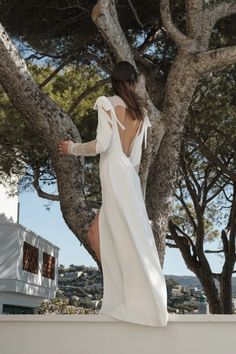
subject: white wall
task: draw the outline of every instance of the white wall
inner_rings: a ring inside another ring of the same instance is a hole
[[[146,326],[113,320],[103,315],[0,315],[0,354],[6,354],[40,354],[44,353],[69,354],[235,354],[236,350],[234,341],[236,330],[236,315],[176,315],[169,315],[168,325],[164,327],[158,327]]]
[[[33,309],[37,308],[41,304],[44,299],[40,297],[36,296],[23,294],[19,292],[1,292],[0,290],[0,315],[2,315],[3,311],[3,305],[5,304],[31,308]],[[1,281],[0,281],[1,284],[3,282]],[[0,350],[0,354],[1,353],[1,349]],[[1,348],[1,344],[0,347]]]
[[[0,222],[0,292],[12,292],[16,294],[20,293],[37,297],[46,298],[50,299],[55,297],[58,284],[58,263],[59,247],[58,247],[42,237],[27,229],[20,224],[10,223],[5,224]],[[23,270],[23,247],[24,241],[25,241],[36,247],[39,251],[38,268],[38,273],[36,274]],[[43,262],[43,251],[55,257],[55,276],[53,280],[42,276]]]
[[[8,197],[7,192],[7,188],[5,188],[1,183],[0,186],[0,214],[3,213],[9,218],[11,217],[13,218],[13,222],[17,222],[17,216],[18,200],[18,196],[10,197]]]

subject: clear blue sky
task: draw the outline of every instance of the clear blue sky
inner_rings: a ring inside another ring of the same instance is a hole
[[[77,239],[67,226],[62,216],[58,202],[51,202],[50,211],[46,210],[45,205],[48,201],[37,196],[36,192],[22,192],[19,197],[20,205],[20,223],[56,245],[60,247],[59,256],[59,264],[63,264],[67,266],[71,264],[91,266],[98,266],[84,247]],[[180,254],[179,250],[167,247],[164,268],[164,274],[183,275],[195,275],[186,266]],[[223,261],[218,255],[207,255],[213,271],[218,272],[221,270]],[[219,241],[205,245],[205,249],[217,249]]]

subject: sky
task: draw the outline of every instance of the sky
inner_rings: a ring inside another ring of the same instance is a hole
[[[58,264],[62,264],[67,267],[71,264],[97,267],[96,263],[84,247],[77,239],[67,226],[63,218],[58,202],[51,202],[50,210],[47,210],[45,206],[48,202],[48,201],[37,196],[36,192],[21,192],[19,196],[20,206],[20,212],[19,221],[22,225],[38,234],[42,237],[48,240],[60,248],[59,253],[59,260]],[[167,246],[163,271],[167,275],[190,275],[195,276],[195,274],[187,268],[178,249],[174,249]],[[206,255],[209,261],[213,272],[220,272],[223,264],[223,258],[221,258],[217,255]],[[219,240],[205,245],[205,249],[219,249]]]

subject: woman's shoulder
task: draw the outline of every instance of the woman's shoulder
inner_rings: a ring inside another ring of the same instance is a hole
[[[119,96],[118,95],[108,96],[103,95],[98,97],[97,98],[94,104],[93,109],[97,109],[99,104],[103,106],[103,107],[108,106],[110,105],[108,104],[112,104],[113,107],[119,106],[120,105],[127,108],[127,106],[123,99]],[[110,107],[106,108],[109,109],[109,108]]]
[[[117,95],[112,95],[114,96],[107,96],[107,97],[114,107],[118,106],[119,105],[126,107],[127,107],[126,103],[124,101],[121,97]]]

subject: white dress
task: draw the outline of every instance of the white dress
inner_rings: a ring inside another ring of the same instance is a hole
[[[123,151],[118,128],[118,123],[123,130],[125,128],[116,116],[114,107],[119,104],[126,106],[123,100],[118,95],[109,97],[103,96],[98,97],[93,108],[98,110],[98,121],[96,138],[90,145],[94,144],[93,152],[87,150],[87,155],[100,153],[99,167],[102,195],[102,204],[99,215],[100,250],[103,275],[103,295],[102,306],[98,314],[106,315],[119,320],[145,325],[156,326],[166,326],[168,321],[167,300],[167,289],[164,274],[160,265],[158,253],[155,243],[143,196],[139,177],[137,173],[141,158],[143,138],[146,146],[147,129],[151,124],[146,114],[140,133],[139,130],[132,142],[131,153],[128,158]],[[78,144],[74,143],[70,148],[70,153],[76,155],[76,145],[82,147],[83,143]],[[111,118],[104,110],[111,111]]]

